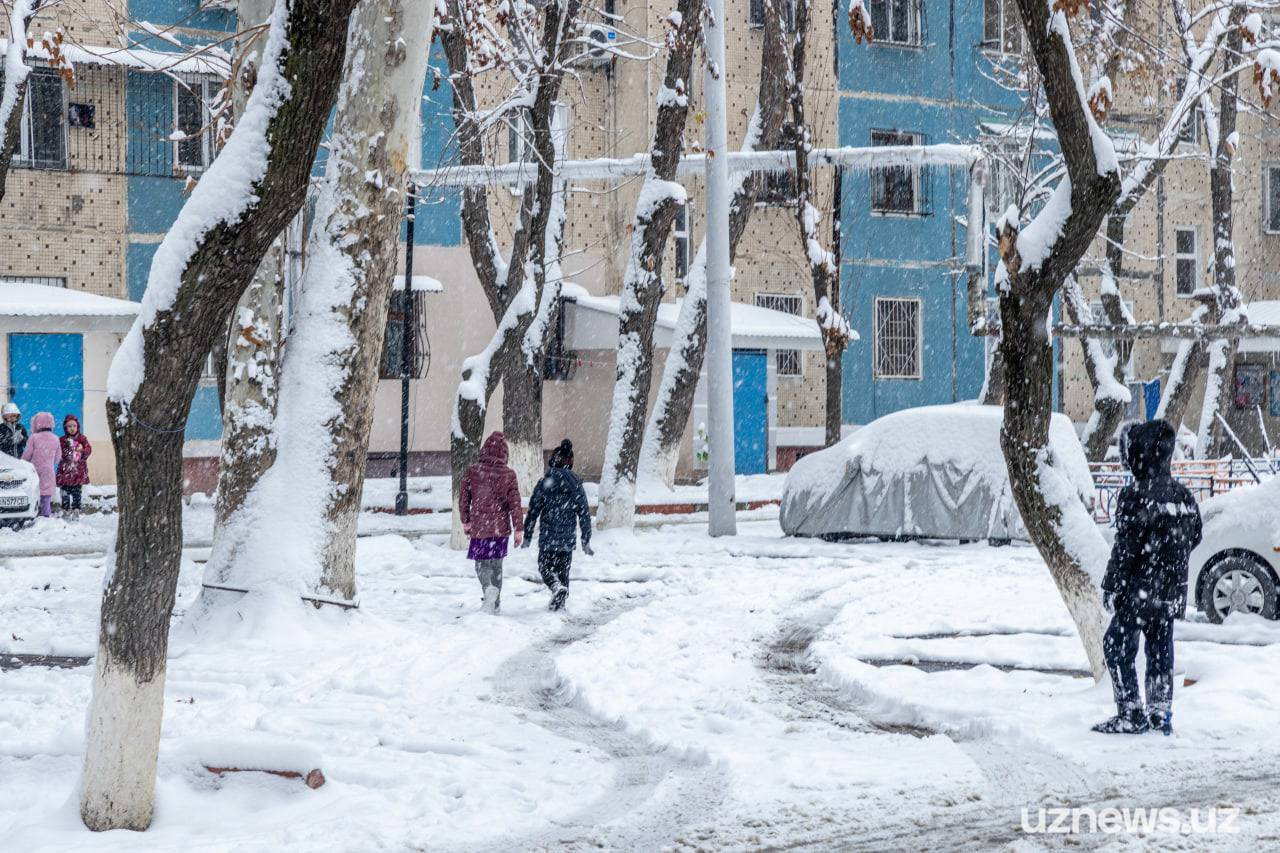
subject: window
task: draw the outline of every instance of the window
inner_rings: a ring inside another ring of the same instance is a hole
[[[1243,364],[1237,363],[1234,367],[1233,398],[1234,408],[1238,410],[1247,410],[1262,406],[1264,402],[1266,374],[1264,365],[1255,364]]]
[[[1025,48],[1024,35],[1016,0],[983,0],[984,21],[983,30],[983,45],[985,49],[1005,54],[1022,54]]]
[[[690,225],[690,199],[678,208],[673,229],[675,260],[675,277],[678,284],[683,288],[687,279],[690,257],[690,250],[692,233]]]
[[[803,313],[803,301],[801,296],[793,294],[780,294],[756,293],[754,297],[755,305],[764,308],[798,316]],[[797,350],[775,350],[776,360],[776,372],[779,377],[801,377],[803,373],[803,362],[802,353]]]
[[[28,89],[23,105],[18,148],[15,152],[15,165],[39,169],[67,169],[67,122],[63,80],[55,70],[46,68],[33,68],[28,78]]]
[[[1199,289],[1199,281],[1200,269],[1197,232],[1195,228],[1177,228],[1175,232],[1175,258],[1176,292],[1178,296],[1189,296]]]
[[[174,163],[184,170],[203,170],[209,166],[215,154],[213,141],[212,112],[209,106],[217,95],[220,87],[216,82],[195,77],[174,80]]]
[[[420,378],[425,377],[430,359],[430,348],[427,336],[425,302],[426,291],[411,291],[411,301],[406,299],[406,293],[402,289],[391,292],[380,367],[380,379],[400,379],[404,342],[404,324],[407,309],[413,313],[409,318],[411,327],[410,378]]]
[[[1003,215],[1010,206],[1020,207],[1022,199],[1022,189],[1021,160],[1025,153],[1025,147],[1016,142],[993,140],[986,144],[989,179],[987,193],[988,209],[993,219]]]
[[[0,275],[0,287],[9,284],[28,284],[61,288],[66,288],[66,279],[62,277],[36,276]]]
[[[871,210],[876,213],[899,214],[922,214],[926,211],[921,196],[922,184],[920,167],[904,165],[871,169]],[[920,134],[894,131],[872,130],[870,143],[874,146],[908,146],[921,144]]]
[[[508,123],[508,163],[531,163],[536,157],[532,111],[527,108],[519,108]],[[569,116],[567,104],[559,103],[554,106],[551,127],[552,141],[558,157],[564,157],[567,151],[569,132]],[[519,195],[522,191],[521,185],[515,184],[510,187],[513,194]]]
[[[1264,169],[1263,218],[1263,228],[1266,233],[1280,233],[1280,165],[1268,165]]]
[[[922,45],[921,6],[920,0],[871,0],[869,9],[874,35],[873,44]]]
[[[561,298],[550,324],[550,333],[547,337],[544,353],[543,368],[544,379],[550,381],[569,381],[575,377],[578,363],[578,355],[567,347],[567,313],[566,304],[577,300]]]
[[[795,178],[793,171],[771,171],[756,173],[756,204],[771,206],[782,206],[794,204],[796,199]],[[794,123],[788,122],[783,125],[778,150],[794,151],[797,141],[798,132]]]
[[[1200,138],[1200,130],[1202,118],[1198,102],[1191,110],[1190,116],[1184,123],[1180,130],[1177,138],[1179,143],[1197,144]],[[1177,83],[1177,98],[1181,99],[1186,89],[1187,77],[1179,77]]]
[[[875,301],[874,379],[922,379],[921,362],[921,300],[913,298],[878,298]]]

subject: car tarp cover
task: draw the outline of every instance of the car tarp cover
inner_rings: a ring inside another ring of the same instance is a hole
[[[1000,407],[964,403],[904,410],[876,420],[833,447],[800,459],[787,476],[780,511],[781,526],[787,535],[810,536],[834,535],[977,539],[1027,539],[1027,534],[1013,500],[999,440],[1003,411]],[[1049,465],[1068,482],[1086,507],[1092,507],[1094,489],[1085,455],[1069,419],[1056,413],[1050,422]]]

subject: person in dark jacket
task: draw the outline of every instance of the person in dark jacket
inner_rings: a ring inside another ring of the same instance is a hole
[[[3,405],[3,409],[0,413],[0,451],[12,457],[21,458],[24,452],[29,436],[27,431],[21,422],[21,413],[19,407],[15,404],[10,402]]]
[[[64,433],[60,440],[61,454],[56,477],[56,481],[61,493],[61,506],[64,514],[78,515],[81,509],[83,487],[89,483],[87,460],[92,452],[91,444],[81,431],[78,419],[73,415],[68,414],[64,419]]]
[[[524,526],[530,533],[524,544],[527,548],[531,543],[534,526],[541,520],[538,529],[539,548],[538,565],[541,577],[553,595],[548,608],[553,611],[562,609],[567,598],[572,558],[577,539],[577,529],[581,529],[582,548],[585,554],[592,556],[590,511],[581,479],[572,471],[574,456],[572,442],[566,438],[552,453],[547,471],[532,493]]]
[[[1190,491],[1172,477],[1170,465],[1176,441],[1175,431],[1166,421],[1158,420],[1131,427],[1125,443],[1125,460],[1134,480],[1119,493],[1116,509],[1116,536],[1102,585],[1104,605],[1114,615],[1104,638],[1104,653],[1113,684],[1117,715],[1093,727],[1102,733],[1140,733],[1156,727],[1170,735],[1173,685],[1173,621],[1183,616],[1186,605],[1189,555],[1201,540],[1201,516]],[[1145,638],[1146,664],[1146,708],[1140,695],[1135,663],[1140,638]]]
[[[507,554],[508,537],[514,531],[515,546],[520,546],[523,538],[522,507],[516,473],[507,465],[508,445],[502,432],[494,432],[484,442],[477,462],[466,469],[460,485],[459,502],[459,516],[464,532],[471,538],[467,558],[475,561],[475,569],[482,588],[484,610],[496,614],[500,606],[503,560]]]

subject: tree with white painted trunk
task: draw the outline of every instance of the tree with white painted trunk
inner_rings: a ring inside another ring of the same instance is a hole
[[[1076,11],[1081,4],[1067,3],[1060,11],[1041,0],[1017,0],[1029,47],[1043,83],[1044,92],[1067,170],[1041,211],[1026,225],[1006,214],[998,224],[1000,255],[1004,273],[999,296],[1002,331],[1000,344],[1007,384],[1001,440],[1013,495],[1031,540],[1043,557],[1076,626],[1096,679],[1106,672],[1101,646],[1106,621],[1095,579],[1104,566],[1109,549],[1088,512],[1079,503],[1075,492],[1052,467],[1048,435],[1052,404],[1053,349],[1048,330],[1052,303],[1097,234],[1099,227],[1120,192],[1119,169],[1112,143],[1092,116],[1069,32],[1066,10]]]
[[[649,154],[650,162],[637,202],[631,237],[631,250],[623,282],[620,309],[615,384],[602,473],[596,527],[633,527],[636,496],[636,482],[653,371],[654,337],[657,315],[665,290],[661,269],[666,245],[677,211],[686,203],[685,188],[674,180],[683,149],[683,136],[688,117],[693,56],[700,30],[701,4],[698,0],[678,0],[676,10],[667,18],[667,60],[664,79],[657,96],[657,118]]]
[[[354,14],[324,177],[316,191],[315,215],[293,313],[294,317],[280,373],[279,413],[275,420],[276,457],[233,516],[227,517],[210,559],[209,571],[222,582],[251,589],[269,581],[349,599],[355,595],[355,543],[381,353],[392,284],[399,256],[407,171],[417,138],[419,110],[432,31],[432,8],[409,0],[365,0]],[[278,536],[281,529],[297,531],[283,547]]]
[[[183,431],[206,356],[272,242],[303,204],[313,161],[330,114],[341,73],[349,18],[357,0],[278,0],[272,12],[256,88],[230,139],[196,186],[155,254],[138,318],[114,358],[107,380],[108,420],[114,445],[118,484],[118,532],[105,579],[91,702],[87,719],[85,761],[79,794],[81,818],[90,829],[146,829],[152,820],[156,764],[163,711],[169,621],[174,602],[182,545],[182,455]]]
[[[448,0],[439,31],[449,66],[459,160],[464,166],[486,163],[485,134],[505,123],[524,129],[533,184],[525,185],[509,253],[504,257],[489,217],[487,188],[469,187],[462,193],[462,220],[472,263],[498,328],[484,349],[464,361],[452,416],[450,450],[453,504],[456,508],[462,474],[478,457],[488,403],[500,381],[504,389],[504,421],[522,490],[530,489],[542,472],[541,423],[542,358],[545,334],[559,302],[559,256],[565,216],[565,187],[555,174],[559,146],[552,129],[556,105],[568,65],[583,49],[574,39],[580,2],[550,3],[539,9],[524,2],[513,6],[500,25],[489,20],[486,6],[466,0]],[[496,68],[511,75],[514,82],[503,101],[493,108],[481,108],[476,94],[475,79]],[[461,548],[465,540],[455,511],[451,544]]]
[[[673,344],[665,362],[658,393],[645,430],[639,464],[641,473],[655,478],[669,486],[674,484],[681,443],[684,438],[706,352],[707,314],[706,246],[704,241],[690,264],[685,294],[672,336]],[[781,140],[781,132],[788,105],[787,75],[776,72],[790,66],[790,50],[774,0],[763,0],[764,19],[759,87],[756,104],[741,144],[741,151],[774,150]],[[753,213],[757,186],[755,176],[747,171],[731,175],[731,199],[729,209],[729,246],[731,259]]]

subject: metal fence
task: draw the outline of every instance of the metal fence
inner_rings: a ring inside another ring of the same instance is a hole
[[[1239,487],[1252,484],[1275,475],[1280,466],[1280,462],[1263,458],[1251,459],[1228,458],[1212,460],[1185,460],[1172,462],[1172,475],[1190,490],[1198,502]],[[1132,481],[1132,475],[1118,462],[1089,463],[1096,494],[1094,513],[1096,522],[1108,524],[1114,523],[1114,511],[1119,491]]]

